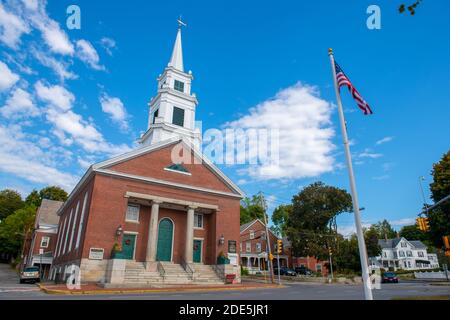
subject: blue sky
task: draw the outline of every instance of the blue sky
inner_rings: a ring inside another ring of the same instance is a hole
[[[412,222],[422,204],[418,176],[425,176],[424,186],[427,197],[431,166],[449,149],[450,133],[448,127],[450,91],[449,32],[448,1],[423,1],[414,17],[396,12],[400,1],[347,1],[346,6],[336,1],[179,1],[161,2],[139,1],[0,1],[0,188],[15,188],[25,195],[34,188],[54,183],[64,186],[68,191],[89,165],[136,146],[136,140],[147,127],[147,103],[156,91],[156,79],[168,62],[176,33],[176,19],[181,13],[188,26],[183,32],[183,49],[185,69],[194,71],[193,89],[199,100],[196,117],[203,122],[203,128],[246,127],[252,117],[262,121],[273,118],[279,128],[290,135],[281,156],[289,160],[281,174],[263,177],[243,166],[220,166],[249,195],[262,191],[270,198],[270,208],[289,201],[303,187],[317,180],[348,189],[348,179],[345,167],[327,48],[333,46],[336,59],[374,111],[374,116],[363,116],[346,90],[342,91],[361,206],[365,207],[363,222],[367,224],[387,219],[398,228]],[[75,3],[81,8],[81,30],[69,30],[66,26],[66,7]],[[371,3],[381,7],[381,30],[368,30],[366,9]],[[353,217],[344,213],[337,221],[343,233],[352,231]],[[296,103],[303,99],[310,101],[303,106]]]

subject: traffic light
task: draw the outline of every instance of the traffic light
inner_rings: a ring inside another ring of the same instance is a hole
[[[419,229],[420,230],[426,232],[430,230],[429,221],[429,219],[427,218],[420,218],[420,217],[416,219],[416,223]]]
[[[277,242],[277,253],[279,254],[283,252],[283,244],[281,239],[278,239]]]
[[[444,236],[441,238],[443,238],[445,253],[446,256],[449,257],[450,257],[450,236]]]
[[[330,257],[332,255],[332,251],[331,246],[328,250],[329,252]]]
[[[273,260],[274,258],[273,254],[271,252],[269,255],[269,260]]]

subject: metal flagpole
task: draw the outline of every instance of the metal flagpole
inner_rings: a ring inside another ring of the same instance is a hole
[[[332,48],[328,50],[330,59],[337,102],[341,129],[349,177],[350,183],[352,200],[354,213],[357,237],[361,263],[365,297],[366,300],[373,300],[368,264],[368,260],[361,222],[360,212],[355,181],[353,171],[350,150],[346,127],[342,105],[341,99],[337,82],[335,64]]]

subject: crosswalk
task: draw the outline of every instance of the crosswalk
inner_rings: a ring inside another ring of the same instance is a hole
[[[25,287],[21,286],[23,287],[0,287],[0,293],[15,292],[33,292],[41,290],[37,287]]]

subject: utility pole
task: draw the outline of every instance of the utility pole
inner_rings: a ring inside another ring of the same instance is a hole
[[[265,202],[263,200],[263,196],[261,190],[259,193],[259,197],[260,205],[263,209],[264,222],[265,226],[266,236],[267,259],[268,263],[268,267],[270,283],[273,283],[273,273],[272,262],[270,258],[272,256],[271,251],[270,240],[268,227],[266,215],[266,210],[267,210]]]

